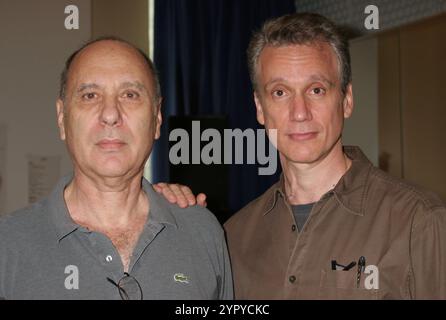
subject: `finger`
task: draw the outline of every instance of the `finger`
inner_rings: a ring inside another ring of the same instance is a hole
[[[196,204],[196,199],[190,188],[186,186],[181,186],[180,188],[189,206],[192,206]]]
[[[179,207],[184,208],[188,206],[188,202],[182,190],[180,185],[176,184],[173,184],[169,186],[171,190],[176,198],[176,202]]]
[[[171,203],[177,203],[177,198],[175,194],[172,190],[171,185],[167,185],[163,190],[162,188],[162,195]]]
[[[154,184],[152,185],[156,192],[161,193],[162,193],[163,189],[166,187],[166,183],[156,183],[158,184]]]
[[[198,193],[196,200],[197,198],[197,204],[201,206],[206,207],[207,205],[206,199],[206,195],[204,193],[200,193],[199,195]]]

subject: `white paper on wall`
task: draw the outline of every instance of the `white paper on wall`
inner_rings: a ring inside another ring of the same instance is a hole
[[[60,168],[61,156],[50,156],[28,155],[27,160],[28,158],[28,202],[33,203],[49,195],[59,179],[60,173]]]
[[[2,214],[6,207],[6,176],[5,178],[6,170],[6,138],[7,130],[6,125],[0,125],[0,214]]]

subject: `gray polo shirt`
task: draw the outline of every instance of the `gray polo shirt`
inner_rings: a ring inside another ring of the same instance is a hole
[[[0,218],[0,298],[11,299],[121,299],[118,289],[108,278],[116,283],[125,275],[119,254],[108,237],[98,232],[92,232],[76,224],[69,215],[63,196],[63,191],[73,177],[67,176],[62,179],[49,197],[29,207]],[[199,206],[194,206],[183,209],[169,203],[154,191],[149,182],[143,178],[142,185],[150,201],[150,212],[146,224],[134,250],[129,267],[129,274],[136,279],[141,288],[144,299],[232,299],[233,293],[231,272],[223,230],[214,215],[206,209]]]

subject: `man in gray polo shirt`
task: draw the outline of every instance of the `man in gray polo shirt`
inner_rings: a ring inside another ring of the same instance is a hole
[[[231,273],[223,231],[215,217],[202,207],[194,206],[184,209],[169,203],[154,191],[150,183],[142,177],[144,164],[150,153],[153,141],[159,137],[161,121],[159,84],[153,64],[142,52],[122,40],[109,38],[90,42],[77,51],[68,59],[62,76],[60,97],[57,102],[57,113],[61,139],[65,141],[73,162],[73,174],[62,178],[49,197],[31,206],[4,217],[0,221],[0,298],[7,299],[231,299],[233,294]]]

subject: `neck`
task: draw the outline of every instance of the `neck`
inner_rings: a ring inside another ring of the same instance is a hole
[[[326,156],[319,160],[313,163],[298,163],[290,161],[281,155],[281,163],[283,170],[285,182],[285,191],[289,202],[293,205],[305,204],[317,202],[323,195],[335,186],[351,165],[351,160],[343,153],[341,141],[339,141]]]
[[[97,229],[114,229],[128,226],[136,219],[148,214],[149,203],[146,195],[141,186],[142,172],[130,178],[118,178],[108,179],[91,177],[75,170],[74,178],[65,190],[64,197],[71,216],[73,220],[82,225],[91,226]]]

